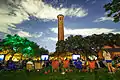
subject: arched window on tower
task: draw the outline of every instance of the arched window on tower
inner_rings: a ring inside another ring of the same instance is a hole
[[[60,20],[62,20],[62,17],[60,17]]]

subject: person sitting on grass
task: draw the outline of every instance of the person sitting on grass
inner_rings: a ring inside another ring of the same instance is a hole
[[[109,72],[110,73],[114,73],[114,69],[112,65],[112,60],[111,55],[108,51],[104,50],[103,52],[103,56],[106,61]]]
[[[90,72],[93,72],[95,68],[95,61],[96,63],[95,59],[89,59],[88,63],[89,65]]]

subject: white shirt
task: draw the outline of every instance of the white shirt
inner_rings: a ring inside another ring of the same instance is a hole
[[[112,60],[111,57],[110,53],[109,52],[105,52],[104,50],[103,55],[104,59],[107,60]]]
[[[81,61],[82,63],[83,66],[85,63],[85,61]]]

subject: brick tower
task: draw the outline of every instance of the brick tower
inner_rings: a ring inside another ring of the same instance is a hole
[[[58,41],[63,40],[64,40],[64,16],[60,14],[60,15],[57,16],[58,20]]]

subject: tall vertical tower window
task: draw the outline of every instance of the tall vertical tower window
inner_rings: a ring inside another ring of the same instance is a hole
[[[60,17],[60,20],[62,20],[62,17]]]

